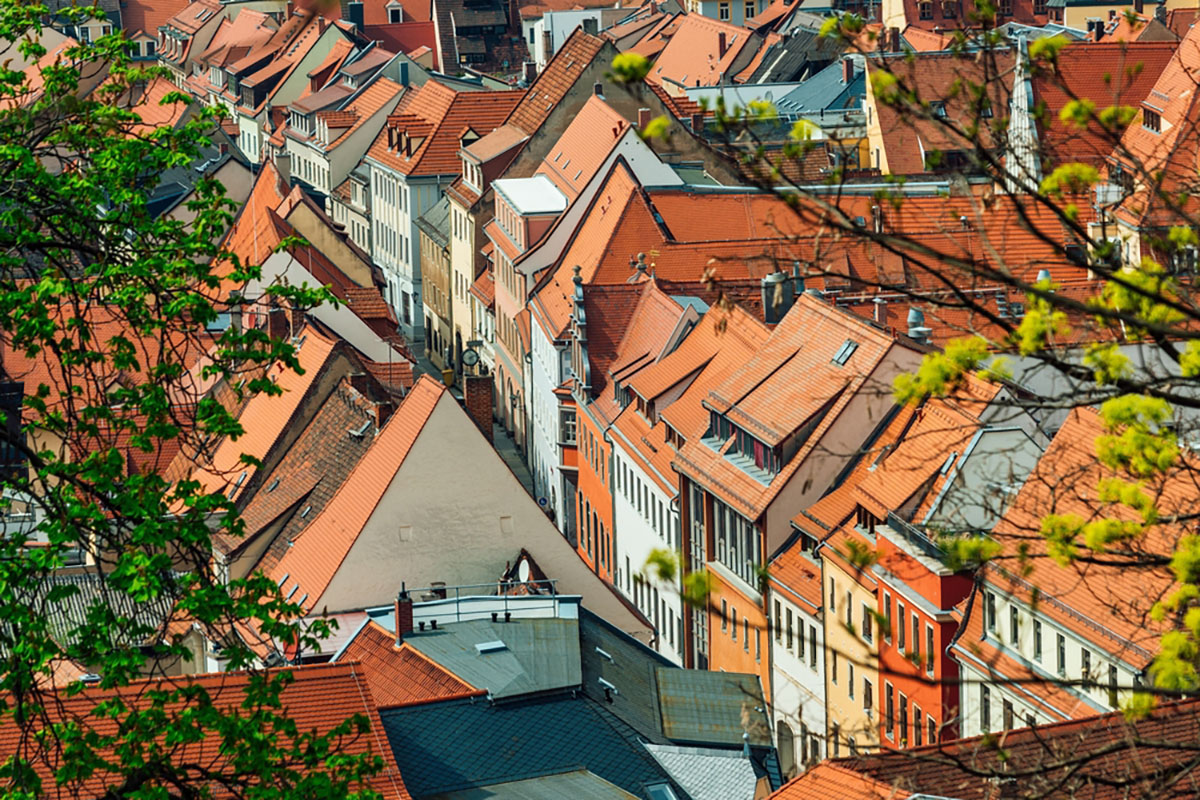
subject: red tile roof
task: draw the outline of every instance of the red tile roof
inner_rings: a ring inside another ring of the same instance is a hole
[[[536,172],[548,176],[570,201],[574,200],[595,175],[622,137],[630,129],[630,123],[614,110],[601,98],[593,94],[549,150]]]
[[[583,32],[581,28],[576,28],[551,59],[529,88],[519,105],[515,106],[506,121],[530,135],[538,131],[553,109],[558,105],[605,46],[604,40]]]
[[[674,33],[654,62],[646,78],[651,83],[670,84],[676,87],[711,86],[733,77],[729,72],[744,50],[752,41],[753,34],[750,30],[697,14],[689,14],[678,19]],[[762,39],[755,39],[754,47],[762,46]],[[724,40],[724,53],[720,50],[722,36]]]
[[[1196,796],[1196,782],[1193,744],[1200,735],[1200,701],[1193,700],[1163,705],[1144,718],[1128,722],[1122,712],[1006,732],[1000,737],[976,737],[900,751],[891,750],[825,762],[799,776],[771,796],[769,800],[880,800],[921,795],[953,797],[962,800],[993,800],[1004,790],[991,775],[1002,776],[1011,770],[1018,772],[1019,795],[1057,800],[1086,797],[1090,800],[1120,800],[1131,797],[1180,798]]]
[[[1098,109],[1116,105],[1137,107],[1149,93],[1175,52],[1176,44],[1172,42],[1076,42],[1060,51],[1053,74],[1048,69],[1040,70],[1032,79],[1035,105],[1044,103],[1046,110],[1039,132],[1039,145],[1054,164],[1083,161],[1099,166],[1118,144],[1122,130],[1108,135],[1094,122],[1081,131],[1061,121],[1060,113],[1072,98],[1085,98],[1094,102]]]
[[[410,797],[400,774],[362,667],[353,663],[339,664],[292,668],[292,681],[281,690],[282,710],[297,724],[295,737],[281,730],[273,732],[285,752],[294,745],[302,753],[306,746],[301,737],[311,731],[326,733],[357,714],[366,718],[367,728],[339,737],[336,745],[347,755],[373,754],[382,760],[382,769],[365,783],[388,800],[406,800]],[[203,688],[215,707],[230,711],[245,702],[253,674],[244,671],[223,673],[138,682],[116,689],[88,688],[70,697],[63,691],[44,699],[45,713],[53,723],[71,723],[102,738],[120,736],[116,727],[127,715],[123,713],[115,720],[97,711],[100,705],[119,698],[132,709],[148,711],[155,691],[174,692],[193,686]],[[60,748],[50,747],[35,753],[30,765],[43,781],[48,796],[100,797],[123,781],[125,773],[109,773],[103,768],[84,772],[88,777],[55,787],[55,772],[64,766]],[[205,727],[207,735],[194,741],[173,743],[170,755],[172,765],[203,764],[215,770],[230,768],[222,764],[221,737]],[[31,744],[27,733],[6,714],[0,725],[0,752],[13,753]],[[181,699],[167,705],[164,713],[172,720],[198,707],[198,701]],[[241,796],[224,789],[218,781],[206,781],[215,798]],[[304,762],[286,760],[279,766],[308,771],[311,767]],[[116,762],[116,754],[101,751],[101,757]]]
[[[396,647],[394,634],[370,619],[338,655],[338,662],[359,662],[366,671],[365,675],[373,697],[381,708],[410,705],[471,695],[485,695],[486,691],[475,688],[406,643]]]
[[[285,590],[298,585],[298,596],[309,598],[301,603],[307,608],[319,608],[321,597],[416,441],[437,404],[446,394],[446,386],[427,376],[422,376],[376,437],[370,448],[322,512],[299,537],[293,540],[292,546],[269,574],[277,581],[286,580]]]
[[[495,294],[495,285],[493,271],[491,267],[487,267],[480,275],[471,286],[469,290],[471,294],[475,297],[488,309],[492,309],[494,304]]]
[[[139,32],[144,33],[154,38],[158,38],[158,30],[188,6],[188,0],[124,0],[121,6],[121,20],[123,29],[131,39]]]
[[[523,93],[515,91],[457,92],[435,80],[429,80],[414,92],[407,92],[395,112],[368,151],[368,157],[387,167],[406,175],[433,175],[458,174],[461,170],[461,135],[468,127],[483,137],[499,126],[521,99]],[[414,152],[408,155],[387,144],[393,131],[407,133],[422,140]]]

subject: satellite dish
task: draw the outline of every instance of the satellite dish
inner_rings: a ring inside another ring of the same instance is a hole
[[[529,581],[530,577],[530,568],[528,560],[523,559],[519,564],[518,573],[519,580],[523,583]]]

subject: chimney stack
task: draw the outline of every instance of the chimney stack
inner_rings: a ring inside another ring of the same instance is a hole
[[[637,121],[639,130],[644,131],[649,124],[652,118],[651,111],[649,108],[638,108],[638,119]]]
[[[693,112],[690,117],[691,128],[694,134],[700,135],[703,133],[704,125],[704,116],[703,112]]]
[[[842,82],[847,85],[852,82],[854,75],[854,64],[852,59],[848,56],[843,56],[842,61]]]
[[[603,87],[601,83],[597,81],[598,82],[594,83],[593,90],[594,95],[597,97],[603,98]]]
[[[726,33],[722,31],[718,33],[718,58],[723,58],[727,49],[727,40]]]
[[[1103,22],[1096,20],[1093,35],[1093,40],[1098,43],[1103,38],[1105,31],[1105,27]]]
[[[873,318],[875,322],[881,325],[886,325],[887,319],[887,303],[883,298],[877,297],[873,299]]]
[[[398,648],[403,642],[404,636],[412,632],[414,628],[413,617],[413,604],[403,582],[402,588],[395,602],[394,612],[395,624],[395,643]]]
[[[463,375],[464,404],[469,415],[486,438],[491,444],[493,435],[492,420],[492,380],[489,376],[473,375]]]
[[[1144,11],[1144,0],[1134,0],[1134,10],[1137,15],[1142,15]]]
[[[537,77],[537,65],[535,61],[529,60],[523,61],[523,77],[527,85],[531,85]]]
[[[899,53],[901,49],[901,33],[899,27],[891,27],[889,30],[889,42],[890,52]]]
[[[793,283],[788,274],[782,271],[778,271],[761,278],[761,298],[763,306],[764,321],[769,324],[777,323],[784,317],[794,302]]]

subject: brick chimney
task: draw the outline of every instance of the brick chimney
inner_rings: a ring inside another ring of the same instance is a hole
[[[395,626],[395,644],[398,648],[403,642],[404,636],[412,632],[414,628],[413,604],[410,596],[402,582],[402,588],[395,602],[394,612]]]
[[[704,116],[703,112],[693,112],[690,116],[690,122],[692,131],[697,135],[702,135],[704,128]]]
[[[493,427],[492,422],[492,380],[489,376],[469,375],[463,375],[464,391],[464,404],[467,412],[488,441],[492,442]]]
[[[843,84],[848,84],[853,80],[854,74],[854,67],[853,60],[847,56],[842,57],[842,80]]]
[[[538,73],[536,61],[527,60],[523,62],[523,77],[527,85],[532,84],[536,78]]]
[[[727,38],[725,32],[718,32],[718,58],[723,58],[727,50]]]
[[[901,49],[901,32],[899,27],[892,27],[888,29],[889,33],[889,48],[890,52],[899,53]]]
[[[649,124],[652,118],[651,110],[648,108],[638,108],[638,115],[637,124],[639,130],[644,130]]]

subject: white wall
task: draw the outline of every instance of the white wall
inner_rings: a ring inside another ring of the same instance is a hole
[[[535,494],[539,497],[553,498],[553,519],[561,532],[565,525],[564,502],[559,466],[561,455],[559,440],[559,402],[553,390],[562,383],[564,376],[562,368],[561,348],[554,345],[535,317],[531,315],[531,339],[532,363],[530,371],[530,383],[532,390],[526,399],[531,427],[530,469],[533,475]]]
[[[619,438],[614,438],[612,464],[613,513],[615,540],[613,552],[618,589],[638,607],[652,622],[656,622],[659,633],[659,652],[676,663],[682,663],[683,645],[681,633],[682,605],[679,578],[668,585],[647,574],[651,580],[642,586],[633,577],[644,572],[647,559],[653,549],[664,549],[678,553],[681,547],[678,511],[671,506],[676,492],[669,494],[630,457],[629,451]]]
[[[817,761],[822,756],[826,728],[823,623],[799,604],[792,602],[789,595],[772,587],[768,600],[773,630],[770,646],[772,669],[772,716],[775,734],[781,720],[791,729],[794,741],[794,761],[799,771],[803,771],[805,749],[801,744],[801,735],[809,736],[808,748],[810,760],[812,747],[818,747]]]

